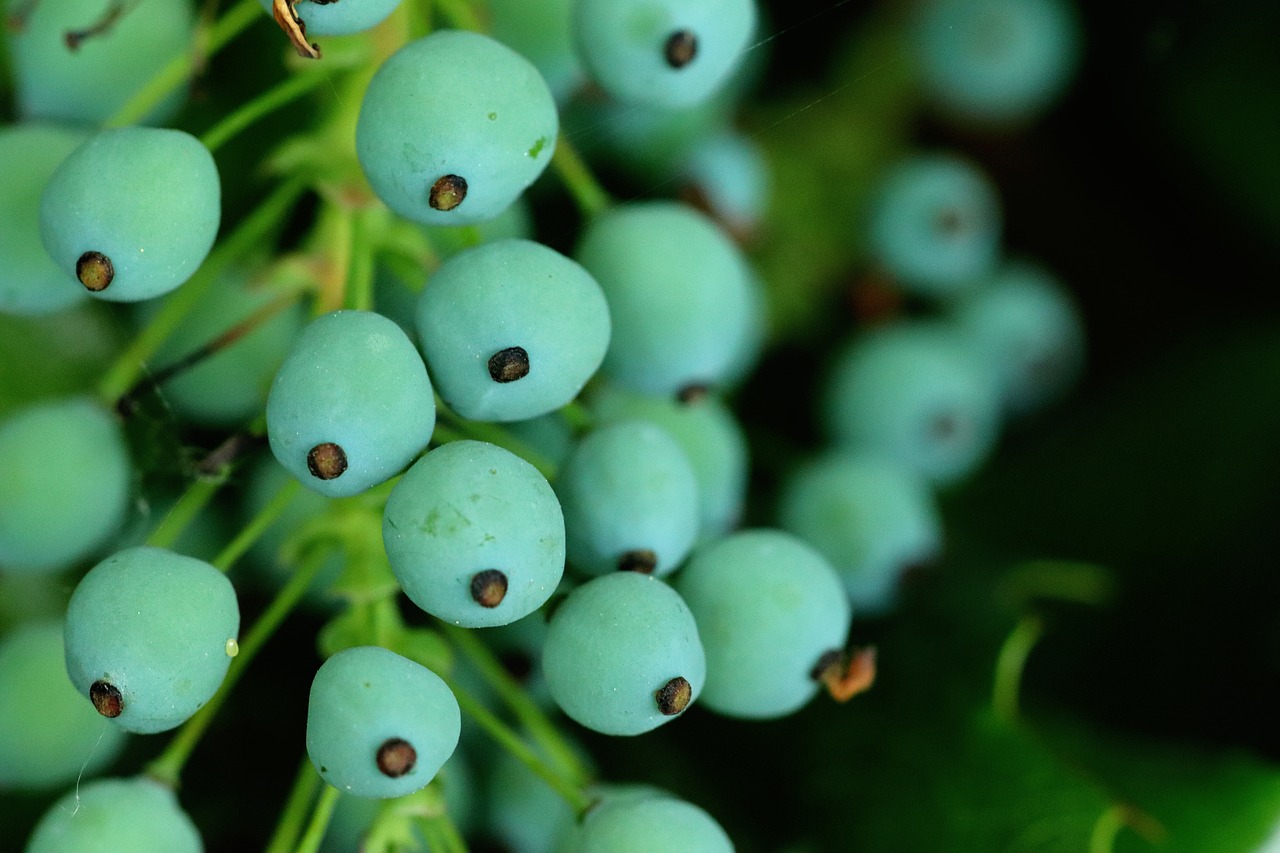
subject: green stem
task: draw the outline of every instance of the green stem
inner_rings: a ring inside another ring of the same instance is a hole
[[[992,703],[995,713],[1008,723],[1015,723],[1019,715],[1019,698],[1022,678],[1028,656],[1043,634],[1044,626],[1040,617],[1028,616],[1021,619],[1004,642],[998,656],[995,669]]]
[[[301,489],[301,484],[291,476],[281,487],[273,497],[249,522],[236,537],[231,540],[213,560],[211,564],[225,573],[278,519]]]
[[[108,128],[135,124],[143,118],[172,92],[187,81],[198,62],[207,60],[254,22],[263,18],[264,14],[258,0],[240,0],[209,27],[207,37],[194,39],[193,44],[202,44],[202,49],[199,53],[194,49],[174,59],[158,72],[105,123]]]
[[[582,404],[576,400],[565,405],[559,410],[561,415],[574,431],[585,431],[591,429],[595,422],[595,416]]]
[[[577,205],[584,218],[591,219],[605,211],[613,201],[595,177],[577,150],[562,133],[557,141],[551,164],[555,169]]]
[[[160,309],[104,374],[98,386],[98,395],[111,406],[135,385],[147,361],[172,333],[199,301],[205,290],[235,262],[265,240],[270,233],[281,225],[285,215],[305,189],[304,181],[293,179],[281,185],[249,216],[214,249],[192,278],[162,303]]]
[[[468,0],[436,0],[435,5],[442,18],[454,28],[482,32],[486,30],[484,23]]]
[[[345,307],[357,310],[372,310],[374,301],[373,290],[375,264],[374,259],[374,230],[370,221],[371,211],[357,211],[350,217],[351,249],[348,267]]]
[[[592,801],[577,784],[563,776],[539,757],[535,751],[478,700],[450,679],[445,680],[455,696],[463,713],[469,716],[492,738],[546,783],[580,815],[591,806]]]
[[[438,815],[420,818],[420,821],[427,844],[427,850],[442,853],[468,853],[468,848],[460,832],[448,813],[444,812]]]
[[[490,649],[472,632],[441,621],[440,629],[463,655],[473,664],[482,678],[510,708],[522,726],[561,772],[566,774],[578,785],[584,784],[590,778],[590,774],[555,726],[545,715],[522,687],[506,670]]]
[[[1124,807],[1119,805],[1113,805],[1100,815],[1094,826],[1090,839],[1089,853],[1113,853],[1115,840],[1126,824]]]
[[[339,789],[327,785],[320,795],[305,833],[296,848],[294,853],[317,853],[326,833],[340,794]]]
[[[159,548],[171,548],[187,527],[206,506],[225,481],[225,477],[208,477],[198,479],[188,487],[161,523],[145,540],[146,545]]]
[[[514,436],[499,424],[465,419],[452,412],[440,397],[436,394],[437,427],[432,437],[438,444],[465,438],[483,441],[503,448],[524,459],[536,468],[549,480],[553,480],[557,472],[554,464],[525,442]],[[440,436],[443,427],[443,433],[447,438]]]
[[[253,625],[240,643],[238,653],[232,661],[220,688],[200,710],[184,723],[159,757],[146,767],[147,775],[173,788],[177,787],[182,768],[244,671],[300,600],[327,561],[328,551],[321,549],[310,554],[289,580],[279,591],[266,610]]]
[[[307,72],[294,74],[241,106],[204,133],[200,139],[211,152],[215,151],[229,140],[261,118],[291,103],[330,79],[331,72],[336,70],[334,66],[322,63]]]
[[[322,782],[308,758],[305,754],[276,828],[264,853],[289,853],[293,850],[302,831],[313,800]]]

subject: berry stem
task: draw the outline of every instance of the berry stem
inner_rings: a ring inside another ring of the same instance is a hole
[[[329,554],[328,549],[318,549],[307,556],[240,642],[238,654],[232,661],[222,684],[212,698],[183,725],[158,758],[147,765],[146,774],[169,787],[176,788],[186,762],[243,672],[297,604],[327,561]]]
[[[469,716],[493,739],[544,781],[580,815],[591,806],[592,801],[573,780],[568,779],[547,763],[509,727],[468,692],[460,687],[454,680],[447,678],[446,682],[456,698],[463,713]]]
[[[164,342],[199,300],[205,289],[241,257],[264,242],[273,231],[280,227],[286,215],[305,189],[304,181],[293,179],[281,185],[218,246],[214,249],[193,277],[164,301],[160,309],[104,374],[98,386],[98,395],[109,405],[113,405],[134,386],[145,367],[145,363]]]
[[[278,519],[302,487],[294,477],[286,481],[272,498],[222,550],[211,563],[225,573]]]
[[[453,27],[478,32],[485,32],[486,28],[483,21],[470,2],[466,0],[436,0],[435,6],[441,17]]]
[[[322,782],[306,754],[302,761],[274,832],[266,848],[264,853],[291,853],[296,845],[298,839],[302,832],[313,801]]]
[[[146,545],[159,548],[171,548],[187,527],[206,506],[223,484],[225,477],[201,477],[191,484],[174,505],[161,523],[145,540]]]
[[[556,466],[525,442],[512,435],[499,424],[464,419],[452,412],[441,398],[436,394],[437,425],[431,440],[437,445],[465,439],[473,439],[487,442],[503,448],[519,456],[539,470],[549,480],[555,480]]]
[[[146,389],[156,387],[193,368],[247,336],[297,302],[300,294],[296,292],[287,292],[280,295],[208,342],[148,377],[144,377],[121,397],[117,404],[117,410],[126,411],[132,399]]]
[[[1090,838],[1089,853],[1113,853],[1115,841],[1119,833],[1126,825],[1124,810],[1123,806],[1117,804],[1110,807],[1101,814],[1095,823]]]
[[[257,0],[240,0],[209,27],[204,38],[198,32],[193,42],[200,47],[174,59],[158,72],[125,104],[107,120],[106,127],[117,127],[136,124],[171,93],[185,82],[199,65],[206,61],[264,14]]]
[[[474,633],[442,621],[439,628],[460,653],[474,665],[482,678],[509,707],[519,722],[556,766],[558,770],[580,785],[589,780],[590,774],[550,720],[546,717],[525,691],[506,670],[492,652]]]
[[[310,821],[303,836],[295,849],[295,853],[317,853],[323,840],[341,792],[336,788],[326,785],[315,805]]]
[[[996,715],[1009,724],[1015,723],[1019,715],[1019,696],[1023,672],[1030,653],[1043,634],[1044,626],[1040,617],[1026,616],[1019,621],[1002,645],[996,661],[992,699],[992,705]]]
[[[446,811],[435,815],[421,817],[420,822],[427,845],[428,850],[443,853],[468,853],[468,848],[460,832]]]
[[[372,311],[374,302],[373,293],[375,264],[374,255],[374,238],[377,231],[372,220],[373,211],[369,209],[354,211],[348,221],[351,238],[351,250],[348,262],[344,307],[357,310]]]
[[[334,71],[343,70],[343,66],[329,63],[320,63],[307,66],[309,70],[292,75],[236,109],[200,136],[200,141],[213,153],[224,144],[258,120],[288,105],[329,80]]]
[[[611,198],[593,174],[580,154],[563,133],[557,141],[551,164],[565,185],[584,218],[591,219],[605,211],[612,203]]]

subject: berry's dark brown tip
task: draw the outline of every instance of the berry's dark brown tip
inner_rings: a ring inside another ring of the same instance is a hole
[[[478,573],[471,579],[470,590],[472,598],[483,607],[490,608],[497,607],[504,599],[508,589],[508,580],[504,573],[495,569],[488,569]]]
[[[317,478],[326,481],[336,479],[347,470],[348,462],[345,452],[339,445],[331,442],[326,442],[317,445],[308,452],[307,459],[307,465],[311,474]]]
[[[956,236],[966,229],[967,222],[965,217],[959,209],[948,207],[938,212],[935,221],[936,229],[942,234],[948,236]]]
[[[623,571],[629,571],[644,574],[652,574],[656,568],[658,560],[656,553],[651,549],[633,549],[622,554],[618,561],[618,570]]]
[[[659,710],[664,716],[673,716],[685,710],[692,700],[692,686],[684,677],[678,676],[671,680],[655,693],[655,696]]]
[[[664,56],[667,63],[672,69],[679,69],[684,67],[695,59],[698,49],[698,41],[696,36],[688,30],[678,30],[669,36],[664,47]]]
[[[708,385],[699,383],[692,383],[680,389],[677,395],[677,399],[682,403],[687,404],[695,404],[705,399],[710,393],[710,388]]]
[[[428,198],[429,205],[434,209],[447,212],[456,208],[465,200],[468,189],[468,183],[463,177],[451,174],[440,177],[431,187]]]
[[[488,359],[488,370],[493,381],[500,383],[509,383],[520,379],[529,374],[530,363],[527,351],[517,346],[500,350]]]
[[[85,288],[92,292],[99,292],[105,290],[112,282],[114,278],[114,266],[111,260],[105,255],[96,251],[89,251],[82,254],[76,263],[76,274],[78,279]]]
[[[381,745],[376,754],[376,761],[379,771],[389,778],[399,778],[411,772],[416,764],[417,756],[416,751],[411,744],[400,738],[390,738]]]
[[[106,718],[116,718],[122,713],[124,706],[122,694],[119,689],[106,680],[99,680],[90,685],[89,696],[97,712]]]

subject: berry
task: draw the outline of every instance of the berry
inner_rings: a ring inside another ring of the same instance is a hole
[[[693,614],[706,653],[708,678],[699,701],[725,715],[755,719],[782,716],[801,708],[819,688],[811,673],[827,652],[839,652],[845,645],[851,618],[850,604],[835,570],[818,552],[796,537],[780,531],[756,529],[733,534],[698,551],[676,580],[675,586]]]
[[[569,456],[557,480],[556,491],[564,511],[569,562],[583,574],[598,575],[621,570],[666,575],[675,570],[692,548],[698,532],[698,483],[687,454],[670,434],[654,424],[633,420],[603,426],[590,433]]]
[[[131,463],[121,430],[113,416],[88,398],[72,398],[44,402],[18,411],[0,426],[0,465],[5,485],[0,491],[0,567],[12,572],[51,572],[63,569],[101,548],[121,528],[127,511],[132,477]]]
[[[90,570],[79,583],[68,605],[65,625],[66,665],[73,684],[101,713],[129,732],[152,733],[173,729],[189,718],[213,696],[226,674],[239,628],[239,610],[235,592],[224,575],[208,563],[158,548],[142,546],[119,551]]]
[[[177,288],[197,270],[214,243],[221,217],[221,191],[218,170],[208,149],[194,137],[182,131],[136,127],[102,130],[66,157],[50,177],[40,201],[40,231],[46,250],[57,265],[93,297],[113,301],[138,301],[152,298]],[[139,187],[154,187],[154,192],[139,192]]]
[[[273,454],[281,464],[309,488],[331,497],[355,495],[396,475],[426,447],[434,427],[435,405],[431,384],[421,358],[403,331],[391,320],[371,312],[343,310],[313,319],[303,330],[276,375],[267,400],[266,415],[268,436]]]
[[[687,106],[707,100],[724,84],[743,57],[757,22],[754,0],[576,0],[573,10],[573,26],[579,51],[591,75],[608,93],[622,102],[667,107]]]
[[[456,699],[439,676],[415,662],[380,647],[364,646],[342,650],[325,661],[313,679],[308,707],[306,740],[308,755],[323,779],[338,789],[357,797],[386,798],[403,796],[427,785],[456,749],[460,732],[460,712]]]
[[[490,627],[509,623],[526,616],[547,601],[562,577],[565,554],[565,523],[555,495],[545,478],[533,466],[506,450],[479,441],[457,441],[432,450],[410,468],[391,493],[384,512],[383,539],[390,564],[408,597],[422,609],[442,619],[470,627]]]
[[[748,267],[739,250],[708,218],[686,207],[665,201],[624,205],[601,215],[589,225],[577,248],[576,258],[601,284],[614,328],[602,372],[621,385],[644,393],[674,395],[691,386],[713,387],[724,380],[750,341],[755,307]]]
[[[502,240],[470,249],[451,258],[429,280],[416,310],[418,336],[434,383],[450,408],[464,418],[492,421],[524,420],[546,414],[572,401],[601,364],[610,339],[609,309],[598,284],[580,265],[549,248],[527,240]]]
[[[126,779],[103,779],[80,785],[51,805],[34,829],[25,849],[25,853],[167,853],[203,853],[204,846],[197,828],[178,803],[173,791],[145,777]]]
[[[634,572],[617,572],[594,579],[573,591],[554,612],[544,647],[543,666],[553,699],[574,721],[603,734],[634,735],[649,731],[675,718],[698,698],[707,676],[705,657],[694,618],[680,596],[660,579]],[[676,706],[661,699],[674,691],[686,698]],[[678,679],[688,682],[688,690],[669,686]]]
[[[555,104],[540,74],[526,59],[493,39],[472,32],[440,31],[404,46],[381,66],[366,91],[355,132],[359,161],[375,192],[392,210],[412,220],[435,225],[464,225],[491,219],[502,213],[549,164],[559,128]]]

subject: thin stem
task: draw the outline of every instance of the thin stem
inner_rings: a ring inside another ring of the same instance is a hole
[[[313,800],[322,782],[308,756],[304,756],[275,830],[264,853],[289,853],[293,850],[302,831]]]
[[[328,64],[321,64],[313,70],[292,75],[238,108],[204,133],[200,138],[211,153],[258,120],[291,103],[329,80],[331,72],[338,69]]]
[[[507,671],[489,648],[472,632],[441,621],[440,629],[463,655],[474,665],[481,677],[510,708],[520,723],[560,771],[570,776],[575,783],[582,784],[589,779],[590,773],[551,722],[521,686]]]
[[[577,205],[584,218],[591,219],[603,212],[609,207],[612,201],[608,194],[597,180],[577,150],[563,133],[557,141],[551,164],[555,169]]]
[[[468,848],[458,828],[446,811],[434,816],[420,818],[420,822],[424,836],[427,841],[427,850],[442,853],[468,853]]]
[[[572,781],[567,779],[544,761],[510,728],[491,712],[478,700],[450,679],[445,680],[454,694],[463,713],[468,715],[493,739],[544,781],[579,814],[591,806],[592,800]]]
[[[329,551],[320,549],[309,555],[288,581],[279,591],[266,610],[253,625],[240,643],[238,653],[231,663],[221,687],[199,711],[184,723],[159,757],[146,767],[147,775],[171,787],[177,787],[182,768],[244,671],[300,600],[327,561]]]
[[[1113,853],[1115,840],[1125,825],[1125,811],[1123,806],[1113,805],[1101,814],[1095,824],[1090,838],[1089,853]]]
[[[199,513],[203,510],[225,481],[224,477],[199,478],[189,486],[172,508],[161,523],[145,540],[146,545],[158,548],[171,548],[183,532]]]
[[[992,700],[993,709],[999,717],[1009,723],[1016,722],[1020,712],[1019,699],[1022,678],[1028,656],[1043,634],[1044,626],[1040,617],[1028,616],[1021,619],[1002,645],[996,662]]]
[[[199,51],[194,49],[172,60],[154,76],[105,123],[108,128],[135,124],[143,118],[172,92],[185,83],[197,66],[211,57],[255,21],[263,17],[263,11],[257,0],[240,0],[210,27]]]
[[[466,0],[436,0],[435,5],[442,18],[455,28],[469,30],[477,32],[484,32],[486,28],[470,2]]]
[[[351,236],[351,250],[349,259],[345,300],[345,307],[358,310],[372,310],[374,301],[373,292],[375,263],[374,262],[374,231],[370,222],[371,211],[357,211],[349,220]]]
[[[339,790],[331,786],[326,786],[316,804],[306,831],[295,850],[295,853],[317,853],[326,833],[340,794]]]
[[[436,397],[437,425],[433,438],[440,434],[442,421],[446,435],[451,429],[455,437],[444,440],[437,439],[437,443],[445,443],[449,440],[459,440],[458,436],[487,442],[507,450],[522,458],[536,468],[549,480],[553,480],[557,473],[555,465],[527,443],[513,435],[499,424],[463,419],[450,410],[438,394]]]
[[[281,487],[269,502],[258,512],[232,541],[227,544],[211,563],[224,573],[275,523],[301,489],[300,482],[291,477]]]
[[[162,385],[177,376],[192,369],[252,333],[298,301],[299,292],[281,294],[208,342],[148,377],[142,379],[120,398],[116,408],[123,410],[130,400],[144,390]]]
[[[205,290],[235,262],[265,240],[272,231],[277,228],[306,187],[301,180],[295,179],[282,184],[249,216],[244,219],[212,252],[188,282],[166,299],[157,313],[105,373],[98,386],[98,395],[111,406],[136,383],[147,361],[172,333],[199,301]]]
[[[574,431],[585,431],[591,429],[595,422],[595,417],[583,404],[577,401],[573,401],[560,408],[559,412]]]

